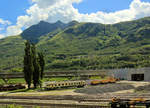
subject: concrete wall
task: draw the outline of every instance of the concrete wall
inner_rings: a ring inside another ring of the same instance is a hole
[[[131,75],[134,74],[144,74],[144,81],[150,81],[150,67],[146,67],[148,68],[143,68],[131,69],[127,68],[123,69],[115,69],[109,70],[108,74],[109,76],[121,79],[127,80],[131,80]]]

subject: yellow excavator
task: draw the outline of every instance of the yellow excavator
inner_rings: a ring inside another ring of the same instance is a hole
[[[137,107],[135,106],[145,106],[146,108],[150,108],[150,100],[147,100],[143,98],[128,99],[122,99],[115,97],[113,97],[110,103],[111,107],[112,108],[132,108],[130,107],[135,108]]]

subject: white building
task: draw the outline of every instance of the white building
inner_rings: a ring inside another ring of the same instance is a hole
[[[144,68],[132,69],[127,68],[123,69],[117,69],[109,70],[109,75],[112,77],[125,80],[129,80],[132,81],[130,80],[137,81],[150,81],[150,67],[146,67],[148,68]]]

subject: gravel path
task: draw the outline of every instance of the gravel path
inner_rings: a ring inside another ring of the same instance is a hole
[[[75,90],[75,92],[79,93],[92,94],[100,94],[112,92],[117,92],[118,91],[125,90],[134,89],[134,86],[127,84],[119,84],[115,83],[117,84],[111,84],[101,85],[88,87],[80,89]]]

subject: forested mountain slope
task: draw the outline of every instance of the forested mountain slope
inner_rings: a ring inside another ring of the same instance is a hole
[[[128,68],[137,67],[142,67],[149,66],[150,64],[150,17],[146,17],[141,19],[127,22],[123,22],[115,24],[109,24],[89,23],[79,23],[75,21],[65,24],[59,21],[55,23],[51,24],[44,22],[40,22],[39,24],[31,26],[27,29],[19,36],[10,37],[0,40],[0,60],[5,62],[0,62],[0,69],[9,69],[19,67],[22,65],[23,54],[24,46],[23,46],[25,39],[27,39],[37,43],[37,48],[45,54],[46,64],[46,70],[57,69],[92,69],[115,68],[119,68],[130,67]],[[16,65],[11,66],[11,65],[15,59]],[[53,25],[51,27],[48,25]],[[17,58],[16,60],[14,56]],[[45,24],[46,26],[42,25]]]

